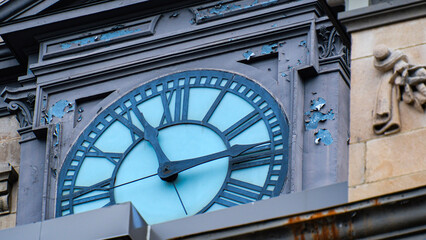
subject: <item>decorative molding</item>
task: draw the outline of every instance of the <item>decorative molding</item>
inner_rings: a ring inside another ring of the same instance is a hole
[[[18,175],[14,168],[9,164],[7,163],[0,163],[0,215],[6,214],[10,213],[11,209],[10,201],[13,183],[17,181],[18,177]]]
[[[44,60],[73,53],[87,50],[113,44],[132,39],[154,35],[157,23],[161,15],[157,15],[152,17],[124,23],[116,24],[100,29],[91,30],[81,34],[69,36],[45,42],[42,45],[43,52],[42,55],[42,59]]]
[[[192,8],[189,8],[194,15],[194,19],[190,23],[198,24],[213,20],[220,18],[238,14],[241,13],[261,8],[280,3],[284,2],[288,2],[290,0],[227,0],[208,4]]]
[[[7,108],[9,112],[16,114],[17,119],[21,128],[26,128],[24,127],[32,126],[33,122],[33,117],[35,98],[35,85],[25,87],[17,88],[11,88],[7,87],[2,91],[0,95],[8,105]]]
[[[329,58],[335,56],[341,56],[344,61],[349,68],[350,64],[350,52],[348,48],[344,44],[342,40],[335,27],[331,27],[321,26],[317,33],[318,35],[318,55],[319,59],[324,59]]]
[[[404,21],[416,18],[420,18],[426,16],[426,2],[423,0],[392,0],[372,5],[368,7],[342,12],[338,14],[338,18],[345,26],[347,31],[350,33],[367,29]]]
[[[403,101],[407,104],[412,105],[419,113],[424,113],[426,106],[426,67],[409,64],[408,58],[402,51],[392,51],[384,45],[377,45],[373,54],[375,58],[374,67],[383,73],[378,93],[376,97],[376,101],[373,118],[373,132],[378,135],[383,134],[387,135],[398,132],[400,129],[399,101]]]

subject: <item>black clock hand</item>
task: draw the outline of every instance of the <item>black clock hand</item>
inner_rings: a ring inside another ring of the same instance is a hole
[[[177,161],[172,161],[160,164],[158,171],[158,175],[161,179],[167,181],[176,179],[176,174],[199,165],[215,160],[225,157],[235,157],[248,150],[252,148],[269,142],[263,142],[254,144],[244,145],[235,145],[226,150],[219,152],[200,157],[185,160]]]
[[[162,150],[158,140],[158,130],[148,123],[144,116],[138,109],[134,109],[134,111],[141,123],[144,128],[144,139],[145,139],[151,144],[155,151],[160,166],[165,163],[170,161]]]

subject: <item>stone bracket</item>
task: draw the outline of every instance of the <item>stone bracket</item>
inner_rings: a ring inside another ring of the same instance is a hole
[[[12,187],[13,183],[17,181],[18,177],[18,175],[14,168],[9,164],[5,163],[1,163],[3,164],[0,164],[0,215],[7,214],[9,214],[11,210],[10,202],[10,198],[12,190]]]
[[[17,88],[12,88],[6,87],[0,94],[0,95],[8,105],[7,108],[10,113],[15,113],[21,129],[30,126],[32,126],[33,122],[33,117],[35,97],[35,93],[36,89],[35,85],[30,85],[25,87]]]

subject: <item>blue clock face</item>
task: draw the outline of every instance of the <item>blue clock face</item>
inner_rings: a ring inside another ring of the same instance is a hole
[[[154,80],[135,89],[111,105],[98,115],[80,136],[68,154],[60,173],[58,189],[56,215],[60,216],[82,212],[118,203],[131,201],[148,225],[273,197],[279,195],[286,179],[288,166],[288,124],[278,104],[268,92],[252,81],[242,76],[228,72],[209,70],[198,70],[178,73]]]

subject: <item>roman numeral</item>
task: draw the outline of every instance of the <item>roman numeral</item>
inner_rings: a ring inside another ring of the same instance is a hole
[[[120,158],[124,155],[121,153],[114,153],[104,152],[94,146],[92,146],[89,152],[86,153],[86,157],[103,157],[107,159],[112,163],[115,165],[117,164],[117,161],[114,160],[114,158]]]
[[[166,123],[170,123],[172,122],[172,118],[169,105],[173,95],[174,91],[169,91],[169,96],[168,98],[165,92],[162,92],[161,95],[162,103],[164,111],[164,112],[160,122],[160,125],[164,125]]]
[[[183,88],[179,89],[179,87],[176,91],[175,106],[174,120],[175,122],[187,120],[188,115],[189,95],[189,87],[187,83]]]
[[[109,192],[110,188],[108,187],[111,183],[112,182],[112,178],[111,178],[104,180],[93,185],[87,187],[79,186],[75,186],[72,188],[69,186],[64,186],[63,191],[67,191],[78,190],[78,191],[62,196],[62,202],[67,200],[70,201],[69,204],[61,207],[62,211],[66,210],[70,208],[70,205],[74,205],[93,201],[110,197],[110,193]],[[104,193],[103,193],[85,198],[80,199],[76,200],[76,198],[80,197],[93,191],[97,191],[98,190],[105,191],[109,191]]]
[[[255,201],[260,199],[261,193],[263,188],[252,184],[231,178],[224,189],[220,196],[220,198],[216,201],[217,203],[227,207],[231,207],[239,204],[243,204]]]
[[[144,134],[143,131],[142,131],[131,122],[131,120],[129,120],[118,114],[113,111],[111,111],[110,114],[113,118],[115,118],[124,125],[128,128],[130,129],[132,136],[132,140],[134,141],[138,138],[143,138]],[[140,120],[141,120],[139,115],[138,117],[138,114],[141,115],[140,111],[136,108],[133,108],[132,110],[139,119]]]
[[[229,141],[246,130],[262,119],[261,117],[256,110],[255,110],[248,114],[237,122],[224,131],[225,137],[226,135]]]
[[[231,85],[232,81],[230,80],[228,80],[226,84],[219,94],[216,98],[215,100],[204,117],[202,121],[203,122],[205,123],[209,121],[209,120],[220,103],[227,92],[227,88]]]

